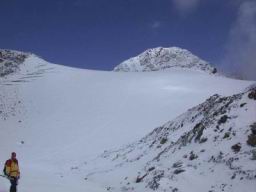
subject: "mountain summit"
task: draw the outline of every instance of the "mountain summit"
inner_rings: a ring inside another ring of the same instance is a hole
[[[149,49],[137,56],[129,59],[123,62],[114,68],[114,71],[131,72],[157,71],[164,70],[172,68],[181,68],[197,70],[206,72],[211,74],[215,74],[217,72],[216,68],[212,67],[209,63],[192,54],[190,51],[176,47],[172,47],[168,48],[159,47],[157,48]]]

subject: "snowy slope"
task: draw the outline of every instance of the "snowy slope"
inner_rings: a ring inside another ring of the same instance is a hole
[[[136,142],[114,151],[106,151],[91,163],[94,165],[88,165],[84,166],[90,168],[94,166],[93,170],[85,170],[89,179],[100,180],[109,185],[109,191],[200,191],[224,191],[235,192],[246,191],[251,192],[255,190],[256,184],[256,169],[255,165],[256,159],[256,83],[255,86],[244,92],[227,97],[222,97],[218,95],[214,95],[201,104],[188,110],[187,112],[159,127],[155,129],[150,133]],[[111,179],[117,175],[120,176],[115,180]]]
[[[149,49],[135,57],[133,57],[123,62],[114,68],[114,71],[130,72],[147,71],[153,71],[166,70],[172,68],[182,68],[201,71],[211,74],[215,74],[217,72],[216,68],[212,67],[209,63],[192,54],[190,51],[176,47],[165,48],[161,47],[156,47],[158,48]]]
[[[123,73],[96,71],[77,69],[49,63],[29,53],[24,62],[18,64],[15,71],[0,78],[0,148],[1,154],[0,159],[2,163],[8,158],[11,151],[17,152],[22,172],[22,178],[19,185],[20,191],[49,191],[55,186],[54,191],[81,191],[105,191],[107,185],[100,181],[84,180],[85,173],[77,169],[77,165],[86,164],[90,159],[106,150],[124,145],[142,137],[164,122],[174,118],[188,109],[202,102],[213,94],[228,96],[240,92],[254,82],[234,80],[223,77],[210,75],[204,72],[175,68],[165,71],[160,71],[152,73]],[[6,185],[1,177],[0,186]]]

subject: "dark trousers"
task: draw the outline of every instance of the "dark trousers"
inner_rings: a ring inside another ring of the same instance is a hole
[[[11,183],[10,192],[17,192],[17,186],[18,182],[17,184],[18,179],[14,177],[11,177],[10,181]]]

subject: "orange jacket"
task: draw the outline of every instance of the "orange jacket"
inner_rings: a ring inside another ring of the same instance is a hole
[[[15,159],[15,160],[10,159],[6,161],[6,166],[5,164],[6,168],[6,171],[7,175],[11,176],[12,177],[19,177],[20,175],[19,165],[18,164],[18,160]]]

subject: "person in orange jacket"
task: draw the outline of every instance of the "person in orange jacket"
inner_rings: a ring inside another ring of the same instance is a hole
[[[12,152],[11,157],[10,159],[6,161],[5,166],[5,173],[9,179],[11,183],[10,192],[15,192],[17,191],[17,187],[18,181],[20,177],[20,172],[17,158],[16,157],[16,153],[14,152]]]

